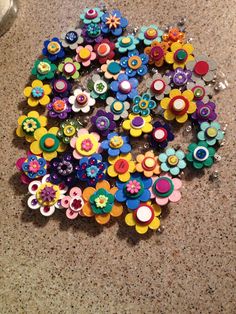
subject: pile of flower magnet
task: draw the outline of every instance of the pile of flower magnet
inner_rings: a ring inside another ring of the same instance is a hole
[[[177,27],[164,31],[154,24],[144,26],[135,34],[128,34],[126,30],[129,21],[117,10],[109,12],[96,8],[88,8],[80,16],[80,28],[69,28],[59,36],[45,41],[41,57],[35,62],[31,72],[33,78],[31,84],[24,89],[27,113],[18,117],[17,136],[27,141],[29,145],[28,152],[16,162],[21,174],[21,181],[28,186],[29,195],[27,203],[32,210],[39,210],[42,215],[49,216],[58,210],[63,211],[68,219],[94,219],[99,224],[106,224],[122,215],[127,225],[134,228],[140,234],[159,229],[162,207],[171,202],[178,202],[181,198],[181,183],[180,174],[187,166],[194,172],[212,166],[217,147],[225,135],[217,121],[216,106],[212,99],[214,89],[211,83],[215,78],[216,64],[206,56],[196,54],[193,45],[187,41],[185,32]],[[187,120],[191,120],[196,132],[196,141],[189,144],[187,152],[170,146],[174,139],[173,124],[183,125]],[[149,143],[149,148],[142,154],[136,154],[132,143],[135,139],[139,141],[144,140]],[[85,88],[81,82],[82,74],[89,76]],[[139,92],[141,80],[146,84],[143,94]],[[86,129],[82,121],[84,116],[90,118]],[[36,108],[44,109],[46,114],[37,113]]]

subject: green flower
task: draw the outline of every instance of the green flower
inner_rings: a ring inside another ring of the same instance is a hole
[[[94,214],[103,214],[110,213],[114,204],[114,195],[113,195],[102,188],[101,188],[94,192],[91,196],[89,200],[92,210]]]
[[[68,144],[69,144],[70,141],[72,137],[76,135],[78,130],[82,128],[82,124],[77,120],[75,119],[67,119],[60,124],[60,126],[59,130],[57,134],[57,137],[61,139],[63,143]]]
[[[84,24],[97,23],[99,23],[101,19],[101,17],[104,13],[98,8],[85,8],[83,12],[80,16],[80,17]]]
[[[213,157],[214,157],[216,151],[215,150],[213,147],[209,147],[207,143],[204,141],[199,141],[197,145],[196,143],[191,143],[188,147],[188,151],[190,152],[186,155],[186,159],[193,164],[193,165],[196,169],[200,169],[204,167],[211,167],[214,161]]]
[[[120,53],[124,53],[128,51],[130,51],[136,49],[136,45],[139,43],[139,39],[136,38],[132,35],[128,35],[126,36],[122,36],[118,38],[118,40],[115,45],[116,45],[116,47]]]
[[[78,71],[80,68],[81,67],[79,63],[72,60],[74,59],[67,57],[58,65],[58,69],[62,74],[62,75],[66,77],[66,79],[70,79],[70,78],[74,79],[74,80],[79,78],[79,71]]]
[[[217,141],[219,141],[223,140],[224,136],[224,132],[222,131],[219,123],[217,122],[212,122],[210,123],[206,122],[202,122],[200,126],[200,130],[197,135],[198,139],[202,141],[206,141],[209,146],[211,146],[215,145]]]
[[[56,65],[52,63],[48,59],[44,58],[46,59],[39,60],[39,59],[35,61],[34,66],[31,72],[32,74],[33,75],[37,77],[37,79],[41,80],[42,81],[45,79],[52,79],[54,76],[57,69]]]

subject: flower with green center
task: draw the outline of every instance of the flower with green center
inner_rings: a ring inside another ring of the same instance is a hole
[[[115,45],[116,45],[116,47],[120,53],[124,53],[128,51],[130,51],[136,49],[136,45],[139,44],[139,39],[134,37],[133,35],[128,35],[126,36],[122,36],[118,38],[118,40]]]
[[[100,98],[98,99],[104,100],[107,98],[108,92],[108,85],[105,80],[101,77],[99,75],[95,74],[96,75],[93,75],[91,80],[89,80],[87,86],[90,92],[90,96],[95,99]]]
[[[68,144],[69,144],[70,141],[72,137],[76,135],[78,130],[82,129],[82,125],[79,120],[75,119],[67,119],[60,124],[60,126],[59,130],[57,134],[57,137],[62,140],[63,143]]]
[[[106,206],[108,201],[108,197],[104,196],[106,195],[101,195],[99,196],[98,196],[95,200],[96,207],[101,208],[107,207]]]
[[[204,141],[199,141],[198,144],[194,143],[191,143],[188,147],[188,151],[190,152],[186,155],[186,159],[191,163],[192,163],[194,168],[199,169],[203,168],[204,167],[210,167],[213,165],[214,161],[213,157],[214,157],[216,151],[213,147],[209,147],[207,143]]]
[[[197,135],[198,139],[202,141],[206,141],[206,142],[209,146],[213,146],[214,145],[219,141],[223,140],[224,136],[224,132],[221,129],[220,123],[216,122],[207,123],[209,122],[204,122],[200,124],[200,130]]]
[[[94,214],[101,214],[110,213],[114,204],[114,195],[113,195],[105,190],[104,188],[101,188],[99,189],[91,195],[89,200],[91,208]]]
[[[31,72],[32,74],[33,75],[37,77],[37,79],[41,80],[42,81],[46,79],[52,79],[54,76],[57,69],[57,66],[47,59],[45,58],[41,60],[39,60],[39,59],[35,61],[34,66]]]

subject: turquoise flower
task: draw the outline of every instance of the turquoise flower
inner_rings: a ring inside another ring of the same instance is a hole
[[[186,159],[193,164],[193,168],[200,169],[204,167],[211,167],[214,162],[213,156],[214,157],[216,151],[213,147],[209,147],[207,143],[204,141],[199,141],[197,145],[196,143],[191,143],[188,147],[189,154],[186,154]]]
[[[124,53],[128,51],[130,51],[136,49],[136,45],[139,43],[139,39],[136,38],[132,35],[128,35],[126,36],[122,36],[118,38],[118,40],[115,45],[116,45],[116,47],[120,53]]]
[[[181,150],[176,150],[172,148],[168,148],[165,152],[166,153],[161,153],[159,156],[159,160],[161,163],[161,167],[162,171],[166,172],[170,172],[173,175],[178,175],[182,169],[183,169],[186,167],[186,163],[184,159],[185,157],[185,153]]]
[[[144,45],[149,46],[154,40],[160,42],[161,42],[162,38],[162,35],[165,33],[157,27],[158,26],[151,24],[153,25],[147,26],[143,26],[140,31],[138,35],[138,38],[145,43],[144,44]]]
[[[101,17],[103,14],[103,12],[98,8],[85,8],[83,12],[80,16],[80,17],[84,24],[97,23],[99,23],[101,21]]]
[[[100,189],[96,191],[91,195],[89,200],[91,207],[92,210],[94,214],[105,214],[110,213],[114,204],[114,199],[115,201],[114,195],[113,195],[102,188],[100,188]]]
[[[133,101],[135,105],[132,107],[132,111],[136,114],[139,114],[143,116],[147,116],[150,115],[150,111],[156,107],[156,103],[155,101],[151,99],[151,95],[149,93],[145,93],[141,96],[136,96]]]
[[[209,122],[204,122],[200,124],[200,130],[197,135],[198,139],[202,141],[206,141],[206,143],[210,146],[211,146],[215,145],[217,141],[219,141],[223,140],[224,136],[224,132],[221,129],[220,123],[216,122],[207,123]]]

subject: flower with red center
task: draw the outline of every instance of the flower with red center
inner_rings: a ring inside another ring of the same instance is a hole
[[[153,41],[151,44],[151,46],[149,46],[144,49],[144,53],[148,55],[149,57],[149,61],[148,63],[152,65],[154,64],[156,67],[160,67],[163,65],[165,56],[167,52],[168,46],[168,44],[164,42],[159,43],[158,41]]]
[[[63,197],[61,201],[61,203],[62,207],[66,209],[66,214],[67,218],[71,219],[75,219],[78,215],[83,216],[84,216],[82,210],[82,209],[84,205],[84,201],[82,198],[82,193],[81,189],[77,187],[72,187],[69,193],[69,195]]]
[[[94,51],[96,52],[97,56],[97,58],[100,64],[102,64],[106,63],[107,60],[111,60],[114,58],[115,54],[114,50],[115,48],[115,44],[109,40],[107,39],[103,39],[102,41],[94,46]]]

